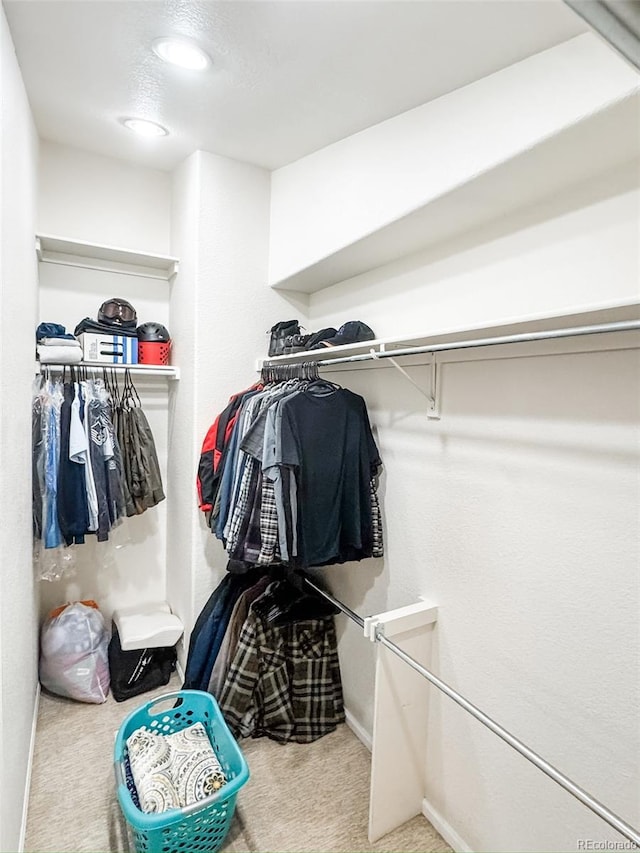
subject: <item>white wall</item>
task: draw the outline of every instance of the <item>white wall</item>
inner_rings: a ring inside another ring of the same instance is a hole
[[[4,12],[0,10],[0,137],[1,157],[0,178],[1,200],[0,235],[0,386],[2,390],[0,415],[0,641],[0,851],[16,851],[21,843],[21,822],[37,677],[37,598],[32,568],[31,467],[31,387],[33,376],[33,345],[37,306],[37,284],[34,240],[36,203],[37,138]]]
[[[598,344],[581,342],[578,347],[551,345],[493,360],[487,352],[442,358],[441,421],[427,421],[424,399],[391,367],[335,373],[333,378],[365,396],[384,462],[382,489],[386,537],[385,559],[326,571],[335,594],[362,615],[409,603],[422,595],[440,605],[431,661],[435,672],[632,824],[640,824],[637,788],[640,754],[637,708],[640,697],[639,590],[639,362],[637,349],[598,352]],[[380,337],[417,334],[616,303],[640,302],[638,171],[635,166],[615,171],[500,224],[314,294],[310,301],[310,326],[314,329],[356,318],[367,321]],[[472,850],[575,851],[578,838],[620,842],[622,838],[434,689],[429,700],[426,796],[431,806]],[[367,731],[372,725],[373,650],[351,623],[341,626],[340,652],[347,706]],[[429,373],[426,366],[409,368],[414,378],[428,388]]]
[[[38,229],[44,233],[161,254],[169,254],[170,180],[168,174],[42,141],[38,189]],[[109,623],[113,609],[166,598],[166,528],[167,506],[166,501],[138,516],[125,519],[107,543],[98,543],[90,536],[84,545],[75,546],[76,575],[42,585],[41,614],[66,601],[81,598],[95,598]],[[169,311],[170,283],[142,277],[41,263],[39,267],[39,299],[38,320],[61,323],[71,332],[83,317],[95,318],[102,302],[113,295],[126,298],[135,306],[139,323],[155,319],[171,329]],[[134,378],[156,443],[163,479],[166,487],[167,469],[168,399],[170,389],[165,379]]]
[[[366,397],[385,464],[382,487],[387,548],[386,559],[323,571],[337,595],[363,614],[429,597],[441,606],[433,654],[434,670],[632,822],[640,820],[632,791],[638,768],[637,709],[638,611],[637,463],[638,365],[635,350],[497,360],[452,361],[443,367],[442,421],[426,421],[423,400],[389,368],[338,374],[337,379]],[[47,143],[42,146],[38,229],[45,232],[180,256],[182,268],[166,299],[182,381],[172,390],[167,436],[167,598],[189,626],[223,573],[226,557],[197,510],[194,482],[201,440],[230,394],[254,381],[254,359],[266,352],[268,327],[292,315],[305,319],[307,300],[268,289],[269,174],[258,168],[197,151],[174,174],[171,188],[168,176]],[[637,186],[631,166],[453,242],[314,294],[308,304],[310,330],[356,318],[366,320],[380,336],[409,334],[638,299]],[[474,850],[575,850],[577,838],[620,839],[447,701],[431,695],[425,792],[432,806]],[[2,130],[9,139],[10,170],[3,140],[2,327],[3,414],[0,449],[25,447],[0,466],[13,482],[28,478],[28,380],[36,305],[33,248],[35,137],[3,20],[3,101]],[[3,707],[24,710],[17,733],[13,713],[9,737],[4,714],[2,768],[11,768],[11,785],[2,775],[2,849],[14,849],[21,807],[20,769],[24,764],[35,678],[35,635],[27,495],[5,506],[12,536],[9,568],[3,566],[0,643]],[[341,627],[340,651],[347,705],[364,728],[371,729],[373,650],[350,625]],[[88,313],[103,289],[96,278],[85,291],[68,277],[75,301],[61,297],[67,283],[49,267],[41,295],[41,312],[59,311],[66,326]],[[303,240],[315,241],[332,223],[306,198]],[[8,262],[22,285],[19,307],[6,289]],[[141,305],[160,311],[164,297],[135,290]],[[24,349],[8,335],[18,321],[25,326]],[[384,214],[390,199],[382,194],[378,207]],[[122,592],[136,583],[122,575]],[[425,368],[412,369],[426,383]],[[14,415],[22,399],[22,422]]]
[[[638,91],[640,76],[589,32],[522,61],[460,89],[333,144],[273,172],[272,187],[269,281],[277,284],[350,246],[354,251],[361,239],[383,232],[385,242],[389,239],[384,229],[437,200],[549,140]],[[539,184],[562,183],[578,161],[587,141],[579,136],[569,157],[560,163],[547,160]],[[459,227],[482,219],[484,208],[495,204],[492,195],[447,210],[447,217],[460,221]],[[501,208],[515,208],[522,191],[521,182],[512,180],[497,189]],[[618,138],[614,147],[609,140],[595,152],[594,168],[618,146]],[[380,245],[366,243],[359,269],[373,268],[366,254],[375,255]],[[456,224],[436,220],[422,226],[430,231],[451,231]],[[637,106],[629,123],[628,136],[637,136]],[[429,233],[415,236],[413,250],[431,240]],[[525,190],[533,196],[541,189],[535,185]],[[335,274],[330,264],[324,266],[327,277]],[[624,152],[634,151],[632,140]]]
[[[37,233],[50,234],[90,242],[159,254],[168,254],[170,238],[170,204],[171,178],[168,173],[139,166],[43,140],[40,149],[39,187]]]
[[[638,162],[621,167],[544,202],[421,253],[416,254],[310,295],[310,315],[313,328],[339,324],[350,319],[361,319],[372,327],[378,337],[413,335],[582,310],[639,300],[637,239],[640,196],[638,185]]]
[[[175,172],[172,252],[185,260],[171,294],[171,320],[177,340],[175,356],[183,371],[173,406],[170,433],[170,489],[176,500],[169,517],[168,595],[189,626],[221,578],[227,562],[224,550],[208,529],[197,507],[195,479],[202,441],[215,416],[226,406],[229,396],[255,382],[255,359],[266,354],[268,343],[267,330],[280,319],[297,316],[304,320],[305,299],[288,298],[267,288],[270,173],[260,168],[205,152],[196,152]]]

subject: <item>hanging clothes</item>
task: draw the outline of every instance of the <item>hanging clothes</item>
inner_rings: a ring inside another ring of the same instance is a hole
[[[255,386],[234,396],[205,436],[198,473],[199,505],[208,515],[211,531],[222,541],[230,557],[229,568],[238,572],[249,567],[284,563],[299,568],[328,565],[383,555],[382,523],[377,492],[377,478],[381,464],[363,398],[340,386],[307,376],[287,377],[284,381]]]
[[[361,559],[373,555],[373,529],[370,482],[382,464],[371,431],[364,399],[348,390],[320,382],[313,383],[299,393],[278,403],[273,431],[264,434],[263,470],[270,479],[280,478],[290,471],[296,475],[297,498],[296,503],[298,540],[294,553],[302,566],[318,566]]]
[[[89,446],[89,459],[94,480],[98,504],[97,525],[96,533],[98,541],[106,541],[111,528],[118,519],[124,515],[119,457],[120,453],[111,419],[107,392],[101,384],[94,383],[92,390],[93,394],[89,399],[85,417],[88,426]]]
[[[80,465],[71,451],[71,431],[72,411],[74,419],[78,414],[78,408],[73,406],[79,393],[79,383],[64,383],[64,397],[60,412],[60,449],[58,479],[58,499],[57,506],[59,526],[66,545],[77,544],[84,544],[85,534],[89,528],[89,519],[88,502],[83,461]]]
[[[40,386],[35,383],[32,404],[32,510],[33,536],[36,541],[43,540],[43,506],[45,490],[45,433],[44,429],[45,415],[44,395],[40,391]]]
[[[59,547],[62,543],[62,535],[59,527],[57,509],[58,469],[58,465],[60,434],[60,411],[62,403],[62,387],[60,383],[53,383],[46,389],[44,399],[44,482],[45,486],[43,496],[43,536],[45,547],[49,549]]]
[[[247,576],[227,574],[211,595],[197,619],[191,634],[183,689],[207,690],[214,663],[224,636],[230,615],[238,598],[251,582]]]
[[[219,414],[206,434],[202,447],[197,480],[197,487],[200,507],[203,512],[209,513],[213,510],[220,484],[220,475],[222,467],[222,458],[237,416],[238,411],[245,395],[256,390],[262,386],[254,386],[231,397],[227,406],[223,412]]]
[[[236,650],[223,686],[219,703],[228,725],[236,736],[269,737],[277,741],[311,742],[334,730],[345,719],[335,629],[332,617],[297,619],[278,610],[278,582],[272,584],[252,603],[240,633]]]
[[[264,593],[269,583],[268,577],[262,577],[248,589],[244,590],[237,599],[232,611],[218,652],[216,656],[207,688],[209,692],[217,698],[221,695],[228,672],[236,651],[242,627],[247,618],[251,604]]]
[[[67,557],[58,560],[54,554],[65,546],[83,544],[87,533],[95,534],[99,542],[107,541],[111,530],[127,514],[139,514],[165,498],[152,432],[129,376],[125,377],[125,393],[121,399],[115,381],[113,389],[107,380],[76,378],[75,368],[71,368],[71,381],[35,379],[32,409],[32,474],[33,484],[32,511],[36,558],[44,561],[40,568],[40,578],[56,579],[62,575]],[[119,404],[127,443],[124,457],[113,418]],[[126,472],[131,472],[131,480],[127,479]]]
[[[210,597],[198,618],[190,642],[184,689],[207,690],[216,696],[228,724],[236,736],[268,737],[281,741],[310,742],[333,730],[344,718],[341,681],[333,616],[336,610],[323,599],[302,593],[286,579],[276,580],[259,570],[243,575],[227,574]]]
[[[118,441],[122,449],[123,491],[123,499],[127,516],[139,515],[164,500],[165,496],[153,435],[136,390],[127,371],[125,375],[125,383],[122,396],[117,387],[112,388],[112,394],[115,398],[115,418]]]

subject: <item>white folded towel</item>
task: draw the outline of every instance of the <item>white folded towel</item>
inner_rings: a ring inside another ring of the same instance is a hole
[[[81,346],[80,342],[75,338],[45,337],[38,342],[38,346],[54,346],[77,347]]]
[[[37,357],[41,363],[58,364],[78,364],[82,359],[82,350],[80,347],[58,346],[45,346],[37,345]]]

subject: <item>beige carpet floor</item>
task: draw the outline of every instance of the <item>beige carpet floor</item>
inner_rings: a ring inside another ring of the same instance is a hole
[[[373,845],[367,839],[370,754],[345,724],[335,732],[309,745],[279,744],[265,738],[242,740],[241,746],[250,767],[251,779],[240,793],[234,821],[222,850],[231,853],[293,851],[404,851],[416,853],[451,850],[424,817],[419,816]],[[114,735],[124,717],[154,693],[118,704],[111,698],[103,705],[86,705],[41,693],[25,848],[28,853],[75,851],[129,853],[128,834],[116,800],[112,758]],[[168,687],[154,692],[158,695],[179,687],[177,680]]]

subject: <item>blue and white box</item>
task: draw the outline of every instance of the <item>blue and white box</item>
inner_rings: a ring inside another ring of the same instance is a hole
[[[82,333],[78,337],[83,349],[83,361],[104,364],[138,364],[138,342],[137,337],[110,335],[91,333]]]

